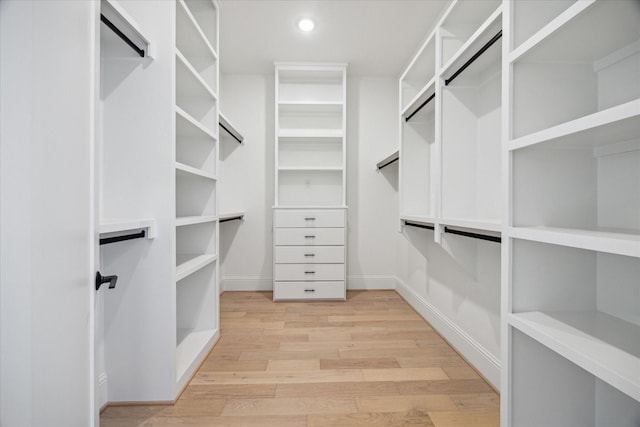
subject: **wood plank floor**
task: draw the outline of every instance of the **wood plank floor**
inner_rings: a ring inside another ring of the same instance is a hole
[[[394,291],[349,291],[347,302],[272,302],[271,292],[224,292],[221,297],[221,338],[177,403],[172,406],[111,406],[101,414],[101,425],[105,427],[140,426],[271,426],[278,427],[301,426],[392,426],[479,427],[499,426],[499,397],[485,381]]]

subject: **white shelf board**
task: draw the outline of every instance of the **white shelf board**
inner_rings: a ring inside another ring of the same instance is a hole
[[[624,230],[592,230],[550,227],[511,227],[509,230],[510,237],[521,239],[602,252],[640,258],[640,235],[638,231]]]
[[[293,167],[278,167],[278,171],[291,172],[312,172],[335,171],[343,171],[343,167],[329,167],[331,166],[323,167],[319,167],[311,166],[313,167],[298,166]]]
[[[448,78],[474,55],[492,38],[502,29],[502,23],[501,19],[502,13],[502,6],[499,6],[491,15],[440,70],[440,76],[444,78]],[[494,46],[490,49],[496,49]],[[486,51],[483,55],[487,55]]]
[[[183,54],[176,48],[175,52],[177,60],[176,63],[176,73],[177,85],[179,89],[180,95],[191,97],[201,97],[206,96],[216,100],[217,96]]]
[[[404,118],[410,115],[424,102],[432,96],[435,92],[435,83],[436,79],[434,77],[422,88],[414,98],[410,100],[406,107],[401,111],[401,116]],[[432,101],[435,106],[434,98],[430,102],[431,103]]]
[[[340,138],[344,136],[342,129],[279,129],[278,133],[278,137],[295,138]]]
[[[100,222],[99,230],[101,237],[103,234],[120,233],[128,231],[146,229],[146,238],[151,239],[156,238],[156,221],[153,219],[101,219]]]
[[[179,162],[175,162],[176,173],[181,174],[200,177],[212,180],[216,180],[217,179],[215,175],[197,168],[195,168]]]
[[[175,223],[176,227],[183,226],[193,225],[197,224],[213,222],[217,221],[217,216],[187,216],[183,217],[177,217]]]
[[[275,205],[271,207],[274,209],[291,209],[296,210],[303,209],[307,210],[308,209],[320,210],[327,209],[348,209],[348,205]]]
[[[191,371],[190,368],[194,361],[198,360],[202,353],[207,350],[214,338],[216,333],[215,329],[201,330],[197,331],[192,329],[187,329],[177,328],[177,335],[176,362],[176,380],[181,384],[182,378],[186,373]]]
[[[228,221],[232,219],[244,219],[245,212],[243,211],[232,211],[234,212],[230,212],[220,213],[218,217],[218,218],[220,222]]]
[[[332,107],[331,110],[335,110],[337,111],[341,109],[344,103],[340,101],[278,101],[278,106],[286,108],[297,109],[297,107],[308,107],[312,108],[316,107],[326,109],[328,109],[324,107]]]
[[[204,254],[200,255],[186,254],[176,254],[176,274],[175,281],[177,282],[203,268],[209,264],[217,260],[217,256],[213,254]]]
[[[434,217],[425,216],[419,215],[401,214],[400,219],[404,221],[408,221],[417,223],[425,225],[435,225],[437,221]]]
[[[479,221],[475,220],[455,219],[443,218],[439,220],[440,224],[444,226],[458,227],[463,228],[500,233],[502,230],[502,224],[497,221]]]
[[[398,160],[399,160],[399,150],[396,150],[391,154],[378,162],[376,163],[377,170],[379,170],[393,163]]]
[[[145,35],[140,26],[124,9],[116,0],[101,0],[100,13],[107,19],[127,37],[140,49],[144,51],[145,56],[153,59],[154,55],[151,46],[150,38]],[[121,43],[125,43],[123,40]]]
[[[640,135],[640,98],[632,101],[549,128],[510,141],[507,146],[509,150],[515,150],[543,143],[552,143],[563,148],[580,147],[595,147],[607,144],[635,139]]]
[[[217,136],[180,107],[176,105],[175,108],[177,118],[176,123],[176,132],[178,136],[187,137],[201,137],[203,136],[212,139],[213,141],[217,140]]]
[[[244,142],[244,138],[242,135],[232,123],[225,117],[221,111],[219,114],[219,126],[221,127],[232,136],[240,143]]]
[[[640,326],[623,321],[615,317],[599,312],[527,312],[509,315],[508,322],[514,327],[590,373],[636,400],[640,401]]]
[[[184,37],[184,42],[179,43],[183,48],[187,47],[191,50],[183,52],[188,56],[201,57],[205,57],[210,56],[212,59],[217,60],[217,53],[206,37],[184,0],[177,0],[177,20],[184,20],[184,26],[177,26],[187,31],[177,33],[177,37]]]
[[[423,43],[418,51],[414,56],[409,64],[400,76],[400,81],[410,80],[409,76],[412,74],[426,75],[428,71],[423,68],[418,70],[417,67],[425,64],[419,60],[424,58],[425,52],[429,53],[427,47],[432,46],[433,50],[433,58],[429,57],[428,68],[429,70],[432,66],[435,72],[435,48],[436,30],[434,29]]]

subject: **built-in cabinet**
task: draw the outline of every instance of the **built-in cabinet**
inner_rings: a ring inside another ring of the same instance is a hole
[[[275,69],[275,157],[274,252],[274,299],[346,299],[346,294],[346,111],[346,64],[305,64],[277,63]]]
[[[142,49],[135,50],[103,21],[101,32],[101,115],[99,122],[101,142],[99,147],[101,234],[103,245],[100,252],[102,273],[119,275],[115,289],[102,288],[104,349],[98,348],[98,358],[103,353],[104,372],[99,372],[100,405],[110,402],[151,401],[173,401],[190,379],[219,336],[218,289],[218,223],[217,188],[219,149],[218,126],[218,4],[211,0],[181,0],[151,4],[125,3],[103,0],[102,9],[120,11],[113,20],[130,41],[143,40]]]
[[[525,1],[505,2],[505,11],[512,33],[504,40],[507,45],[503,70],[508,96],[502,96],[505,103],[503,153],[508,189],[505,213],[508,222],[503,234],[503,329],[502,426],[636,426],[640,421],[640,9],[636,1],[600,1],[552,2]]]

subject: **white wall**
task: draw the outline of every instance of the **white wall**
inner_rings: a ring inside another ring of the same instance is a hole
[[[220,249],[222,264],[222,282],[225,290],[259,289],[268,290],[272,288],[272,213],[274,186],[274,75],[221,75],[221,110],[246,138],[243,146],[225,149],[221,144],[221,165],[219,189],[220,212],[245,209],[246,213],[244,222],[230,222],[221,224]],[[348,239],[348,264],[349,288],[393,288],[395,284],[395,260],[389,256],[390,248],[395,248],[397,207],[397,166],[393,165],[381,172],[376,172],[375,163],[397,149],[397,124],[394,119],[397,103],[396,78],[349,77],[347,85],[347,195],[349,232]]]

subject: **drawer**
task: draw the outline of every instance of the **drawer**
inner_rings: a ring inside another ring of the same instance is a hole
[[[345,281],[345,264],[275,264],[274,269],[274,281]]]
[[[345,228],[320,228],[316,229],[300,228],[276,228],[274,231],[274,241],[276,246],[303,246],[326,245],[344,245],[345,237]]]
[[[276,210],[274,221],[276,228],[284,227],[299,228],[314,228],[341,227],[345,226],[345,210]]]
[[[275,263],[344,263],[345,259],[345,255],[344,246],[277,246],[275,249],[275,255],[274,257]]]
[[[342,300],[346,299],[345,282],[311,282],[307,283],[293,282],[275,282],[273,286],[273,292],[274,300],[283,300],[322,299],[337,299]]]

